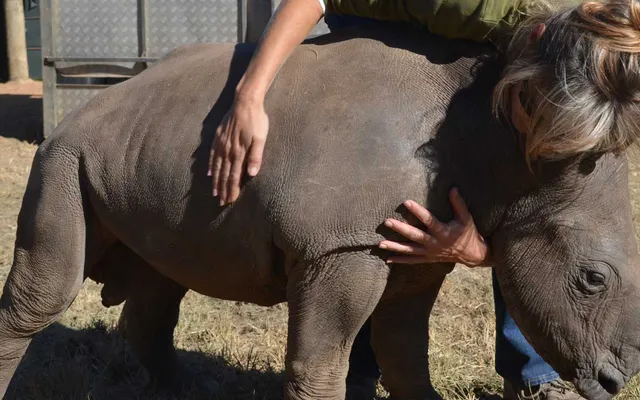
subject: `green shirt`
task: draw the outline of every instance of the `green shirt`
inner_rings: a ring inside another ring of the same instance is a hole
[[[520,9],[521,0],[324,0],[327,12],[371,18],[384,21],[405,22],[411,22],[426,26],[430,32],[449,38],[468,39],[481,42],[487,40],[489,34],[511,27],[524,15]]]

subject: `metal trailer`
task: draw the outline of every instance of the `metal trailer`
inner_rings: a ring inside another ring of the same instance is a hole
[[[40,4],[42,59],[44,137],[48,136],[62,119],[74,109],[83,105],[104,88],[133,76],[153,65],[159,58],[180,45],[202,43],[256,42],[274,11],[278,0],[42,0]],[[322,21],[315,29],[312,37],[329,31]]]

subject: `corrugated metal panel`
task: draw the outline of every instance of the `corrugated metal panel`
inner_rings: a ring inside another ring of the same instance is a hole
[[[238,4],[236,0],[163,0],[149,2],[148,12],[147,45],[147,55],[159,57],[181,45],[196,43],[219,42],[237,42],[240,38],[240,29]]]
[[[55,55],[59,57],[98,57],[125,56],[134,57],[138,55],[139,46],[138,37],[138,8],[136,0],[55,0],[54,3],[52,23]]]

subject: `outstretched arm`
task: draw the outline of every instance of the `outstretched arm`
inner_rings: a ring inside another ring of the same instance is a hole
[[[222,205],[235,201],[239,195],[241,179],[245,165],[250,176],[254,176],[260,171],[263,151],[268,132],[268,118],[264,110],[264,100],[267,92],[278,71],[293,51],[308,35],[324,14],[323,4],[317,0],[283,0],[270,22],[244,75],[237,86],[233,105],[218,128],[211,152],[208,174],[213,177],[213,195],[218,197]]]

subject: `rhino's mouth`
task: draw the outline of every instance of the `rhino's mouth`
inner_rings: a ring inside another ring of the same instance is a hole
[[[574,382],[574,384],[580,395],[589,400],[608,400],[612,399],[617,392],[611,393],[596,380],[594,379],[581,379]]]

